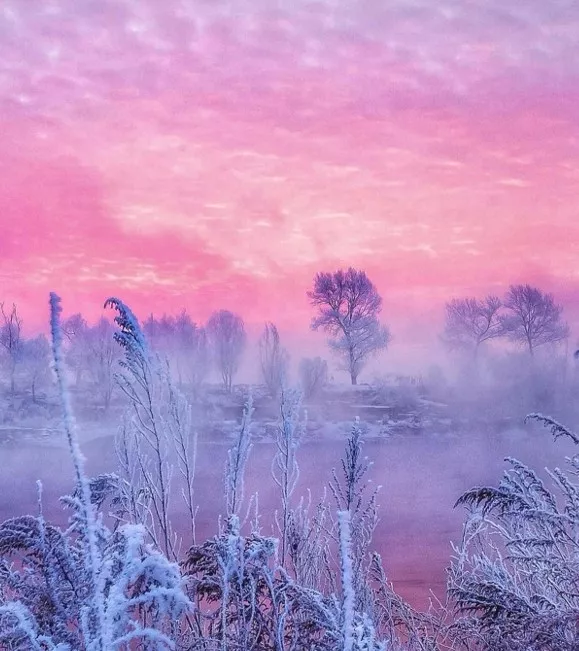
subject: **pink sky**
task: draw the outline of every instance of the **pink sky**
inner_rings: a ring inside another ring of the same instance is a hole
[[[320,0],[3,0],[0,8],[0,274],[3,300],[17,302],[30,328],[44,320],[48,291],[60,292],[67,310],[95,315],[107,295],[119,295],[141,315],[185,308],[201,322],[217,307],[239,311],[249,324],[273,319],[283,330],[306,330],[312,314],[305,295],[316,272],[352,265],[366,270],[384,297],[384,318],[400,341],[420,343],[422,324],[440,321],[445,300],[462,295],[500,294],[512,282],[530,281],[556,294],[573,322],[579,285],[579,9],[574,2],[534,0],[506,3],[502,0]]]

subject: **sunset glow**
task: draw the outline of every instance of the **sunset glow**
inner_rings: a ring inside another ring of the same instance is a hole
[[[405,333],[420,316],[441,318],[444,301],[453,296],[502,293],[509,283],[534,281],[568,306],[570,321],[579,289],[579,112],[579,10],[570,2],[479,0],[472,1],[336,0],[131,0],[3,0],[0,9],[0,267],[3,300],[18,302],[28,326],[44,320],[48,291],[59,291],[67,304],[91,315],[109,294],[121,295],[139,314],[186,309],[198,320],[223,307],[241,312],[249,324],[273,319],[282,327],[306,330],[311,314],[305,294],[316,272],[353,265],[366,270],[384,297],[384,319]]]

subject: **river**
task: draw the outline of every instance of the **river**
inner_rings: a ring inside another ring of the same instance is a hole
[[[386,571],[397,592],[417,607],[425,607],[431,589],[438,595],[444,594],[445,574],[451,552],[450,542],[459,540],[464,514],[463,509],[453,509],[454,502],[463,491],[477,484],[497,484],[505,466],[504,456],[514,456],[540,470],[546,465],[552,467],[563,464],[563,457],[572,450],[567,442],[553,442],[547,430],[522,428],[497,432],[465,431],[459,434],[409,434],[365,442],[365,454],[374,462],[369,475],[375,485],[381,485],[379,496],[380,518],[375,534],[374,547],[382,556]],[[66,515],[57,500],[58,496],[71,490],[73,478],[71,462],[66,449],[27,442],[0,446],[0,519],[4,519],[27,512],[35,513],[37,508],[36,479],[43,481],[43,505],[45,516],[53,522],[64,523]],[[197,529],[200,539],[215,533],[218,515],[223,512],[223,473],[227,444],[200,443],[195,486],[198,508]],[[319,497],[330,479],[332,466],[338,469],[344,443],[336,440],[305,441],[298,450],[300,477],[294,496],[296,500],[310,488],[314,501]],[[246,496],[258,490],[265,534],[273,512],[278,506],[278,493],[269,473],[274,449],[273,443],[255,442],[247,469]],[[116,466],[113,437],[102,436],[82,444],[89,474],[114,471]],[[186,530],[182,509],[175,507],[176,525]]]

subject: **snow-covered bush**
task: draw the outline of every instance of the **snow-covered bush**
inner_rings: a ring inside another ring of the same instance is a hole
[[[69,528],[64,531],[45,522],[42,515],[11,518],[0,525],[0,579],[2,586],[0,613],[0,643],[11,649],[52,648],[92,650],[127,649],[132,640],[154,643],[156,649],[172,648],[175,635],[170,624],[191,608],[183,588],[179,568],[145,542],[145,530],[138,525],[124,525],[113,532],[98,523],[96,552],[99,562],[92,573],[86,567],[88,531],[80,510],[79,499],[75,497],[67,499],[74,508]]]
[[[469,615],[467,620],[472,638],[478,640],[480,649],[491,651],[568,651],[579,649],[579,455],[566,459],[567,469],[548,470],[546,483],[528,466],[512,458],[506,459],[510,465],[498,487],[477,487],[465,493],[457,502],[470,508],[461,544],[455,548],[455,555],[449,576],[449,591],[464,614]],[[540,414],[532,414],[528,417],[549,426],[555,438],[566,437],[579,445],[579,437],[558,422]]]
[[[186,649],[222,649],[243,651],[247,649],[297,651],[334,651],[340,648],[341,633],[339,604],[333,596],[325,597],[317,591],[302,587],[276,564],[277,540],[255,534],[244,537],[239,532],[237,519],[233,515],[228,531],[190,549],[183,564],[189,583],[192,598],[196,605],[196,631],[191,631]]]

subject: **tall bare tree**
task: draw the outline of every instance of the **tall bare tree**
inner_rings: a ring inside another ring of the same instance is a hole
[[[187,348],[187,354],[188,366],[186,376],[191,385],[194,390],[198,390],[206,379],[211,367],[211,354],[209,340],[206,328],[198,326],[192,336]]]
[[[217,366],[222,378],[223,384],[227,391],[231,391],[233,377],[238,369],[246,343],[246,334],[243,319],[238,315],[227,310],[220,310],[212,314],[207,323],[206,327]]]
[[[118,362],[121,357],[121,349],[114,339],[114,325],[104,317],[86,331],[85,342],[87,352],[88,370],[94,385],[95,391],[100,394],[104,408],[107,409],[110,405],[115,384],[114,377]]]
[[[0,312],[2,319],[0,326],[0,345],[3,349],[8,367],[11,394],[14,395],[15,391],[15,379],[17,367],[21,358],[22,346],[22,320],[18,314],[16,305],[13,303],[11,310],[7,311],[3,302],[0,305]]]
[[[314,288],[308,295],[311,304],[318,309],[318,314],[312,321],[311,328],[315,330],[321,328],[330,334],[329,346],[342,362],[341,368],[349,373],[352,385],[357,384],[357,378],[368,357],[387,347],[391,337],[387,328],[379,323],[378,318],[382,305],[382,300],[375,287],[364,272],[350,267],[347,271],[339,270],[333,273],[322,272],[317,274],[314,280]]]
[[[115,329],[112,323],[104,317],[92,326],[79,314],[74,314],[65,320],[62,325],[63,333],[68,341],[67,345],[66,358],[67,363],[75,373],[76,378],[75,383],[77,387],[88,385],[101,400],[105,409],[109,407],[114,387],[114,374],[117,362],[121,356],[121,352],[114,338]]]
[[[490,295],[482,300],[472,298],[454,299],[447,303],[445,307],[446,313],[445,326],[442,338],[443,342],[452,350],[464,350],[471,351],[475,359],[482,343],[491,339],[499,337],[504,333],[499,312],[502,305],[498,297]]]
[[[176,352],[175,370],[180,384],[185,380],[191,385],[194,390],[198,389],[205,379],[210,369],[210,354],[207,334],[204,328],[195,323],[185,309],[175,318]]]
[[[507,336],[512,340],[525,346],[528,350],[533,357],[536,346],[563,341],[569,336],[569,327],[562,319],[562,307],[556,304],[552,294],[544,293],[538,289],[527,284],[521,285],[511,285],[505,298],[504,305],[508,312],[501,319],[502,325]]]
[[[281,390],[287,375],[287,370],[289,362],[289,355],[286,349],[281,346],[279,332],[276,326],[272,322],[267,322],[259,340],[259,347],[261,370],[264,381],[271,395],[275,398]]]

